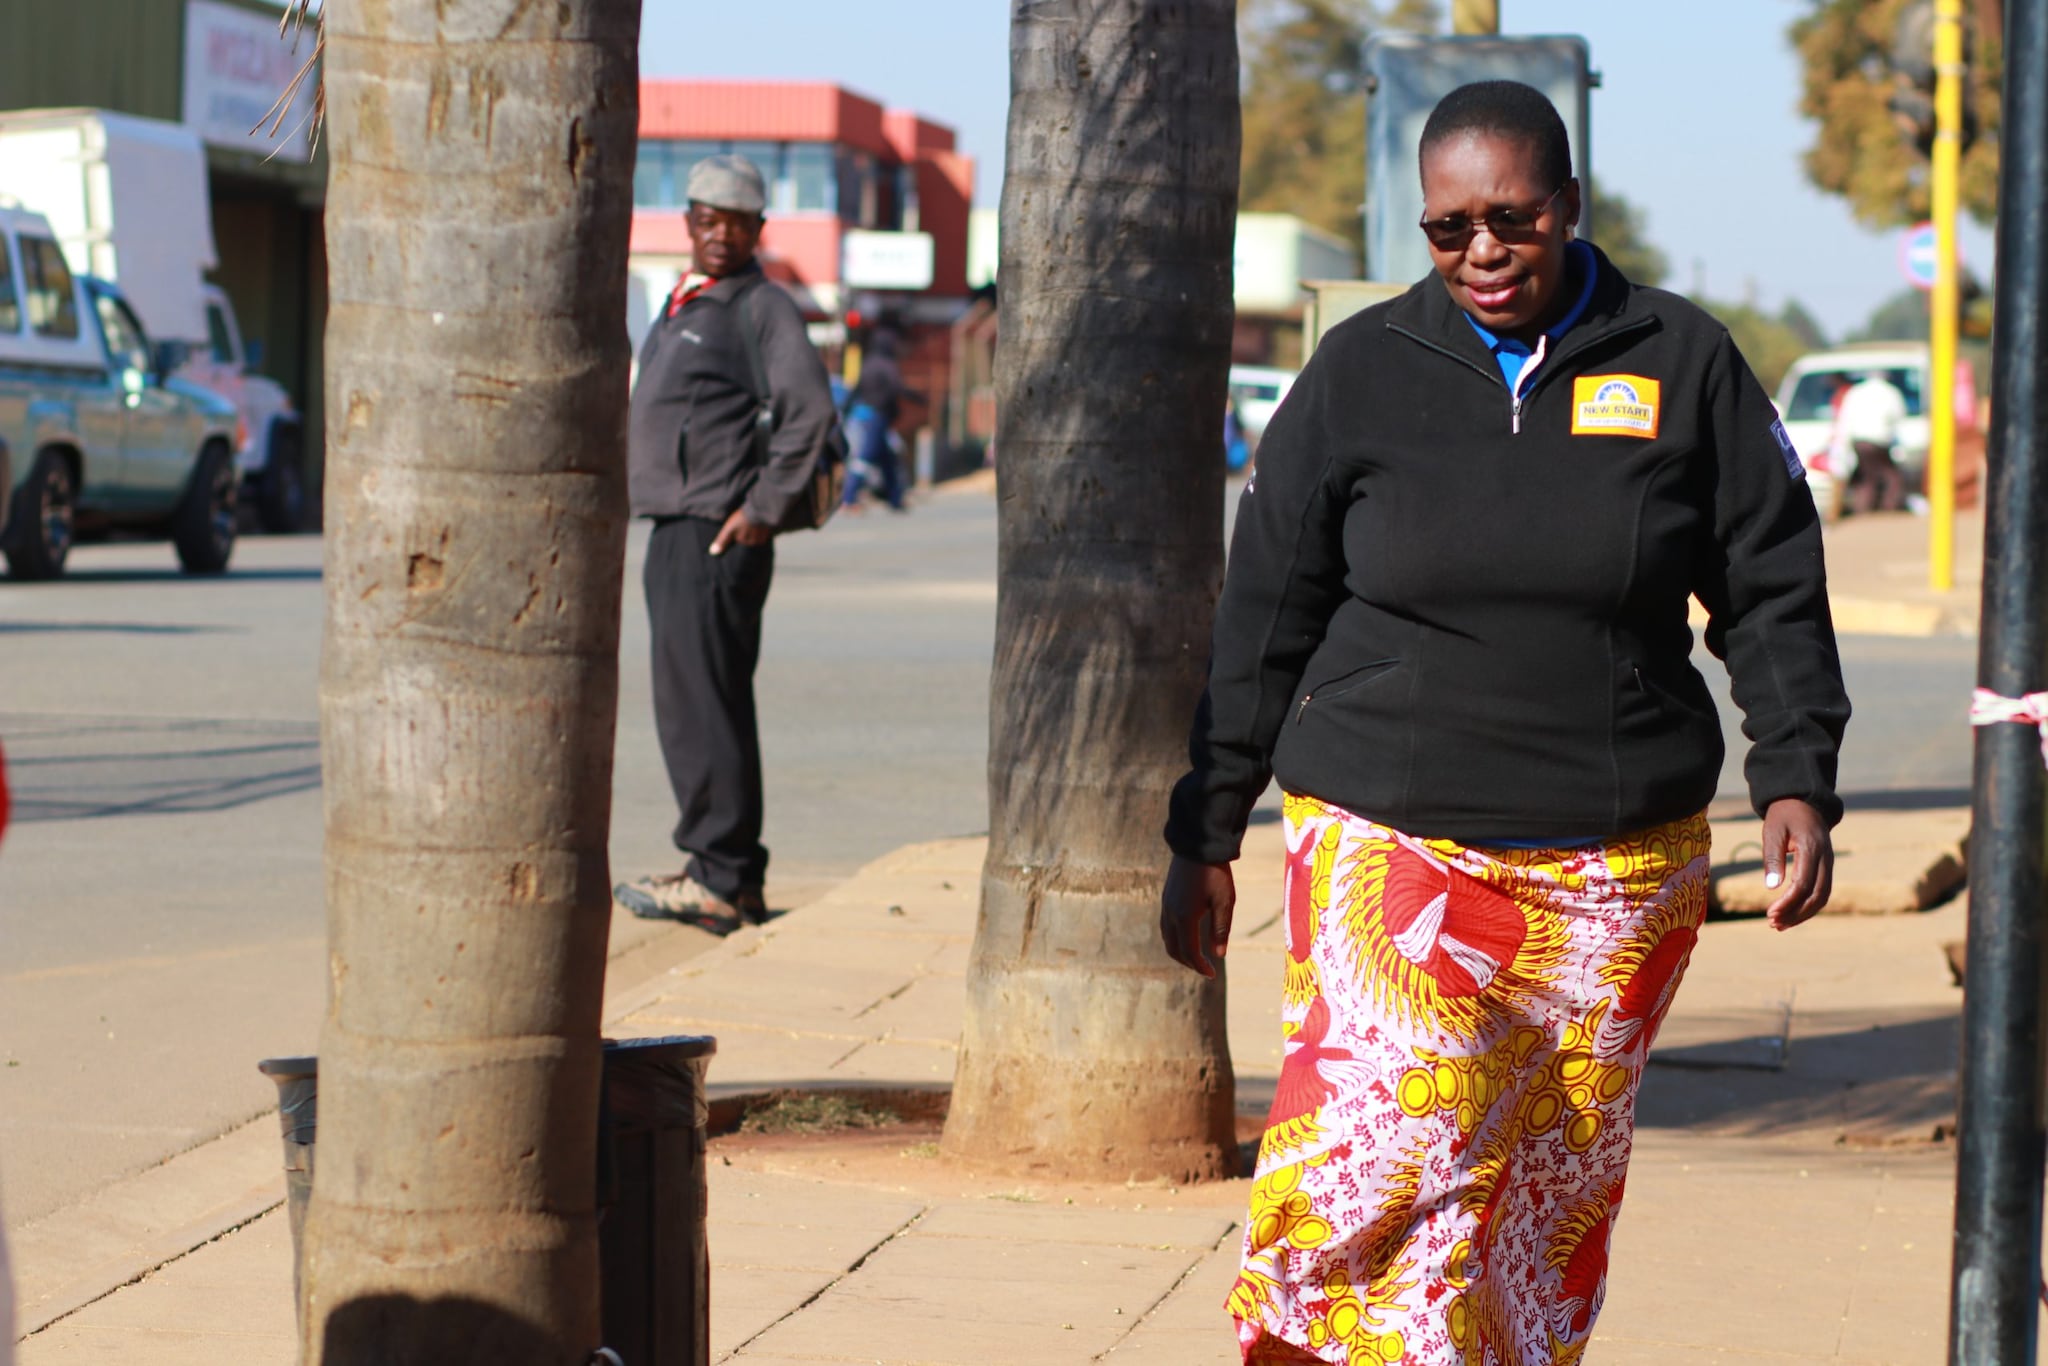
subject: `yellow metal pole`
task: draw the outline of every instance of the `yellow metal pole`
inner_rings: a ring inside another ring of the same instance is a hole
[[[1937,0],[1933,55],[1936,67],[1936,134],[1932,151],[1931,182],[1932,218],[1936,235],[1936,269],[1931,301],[1929,441],[1926,468],[1926,490],[1929,506],[1929,585],[1938,592],[1952,588],[1954,576],[1955,473],[1955,382],[1959,297],[1957,229],[1963,76],[1962,0]]]
[[[1453,33],[1459,35],[1484,34],[1497,34],[1499,30],[1499,0],[1452,0]]]

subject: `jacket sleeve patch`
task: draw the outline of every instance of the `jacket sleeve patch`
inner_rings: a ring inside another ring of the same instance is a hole
[[[1806,477],[1806,470],[1794,444],[1781,420],[1774,420],[1769,430],[1780,450],[1790,476],[1794,479],[1802,479]]]

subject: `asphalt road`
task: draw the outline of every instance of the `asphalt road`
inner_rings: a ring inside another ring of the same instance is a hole
[[[0,585],[0,725],[19,804],[0,864],[0,1172],[9,1222],[33,1220],[263,1111],[273,1098],[254,1061],[314,1048],[324,989],[317,711],[321,541],[312,538],[247,540],[224,580],[185,580],[163,544],[83,546],[69,578],[53,585]],[[902,843],[985,828],[986,705],[995,590],[994,499],[985,491],[947,491],[902,517],[873,512],[781,543],[759,682],[769,789],[770,902],[787,905]],[[1843,789],[1865,805],[1949,804],[1967,789],[1969,757],[1964,709],[1976,655],[1972,641],[1847,639],[1843,648],[1858,716],[1844,754]],[[670,801],[651,727],[644,610],[637,581],[644,528],[634,531],[626,602],[612,856],[617,877],[673,869]],[[1733,757],[1722,789],[1738,795],[1740,740],[1731,726]]]
[[[184,579],[165,544],[82,546],[65,581],[43,585],[0,584],[0,730],[18,805],[0,857],[0,1182],[8,1222],[20,1224],[80,1199],[99,1184],[205,1141],[275,1101],[256,1060],[314,1050],[325,991],[316,678],[322,615],[319,538],[245,540],[224,580]],[[985,829],[986,708],[994,606],[994,502],[986,493],[943,492],[905,516],[870,512],[780,543],[759,681],[769,796],[770,901],[789,905],[903,843]],[[646,528],[633,532],[624,618],[613,846],[616,876],[674,870],[681,860],[667,840],[675,814],[653,734],[645,614],[637,577]]]

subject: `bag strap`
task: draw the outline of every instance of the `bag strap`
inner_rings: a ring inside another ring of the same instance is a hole
[[[764,277],[756,275],[754,281],[741,292],[738,302],[739,318],[743,344],[753,392],[763,407],[772,413],[774,398],[767,381],[761,350],[754,296]]]

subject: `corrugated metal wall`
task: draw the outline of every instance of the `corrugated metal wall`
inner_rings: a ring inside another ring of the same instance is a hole
[[[0,34],[0,108],[90,106],[175,121],[180,118],[182,48],[184,4],[172,0],[4,0],[4,34]]]

